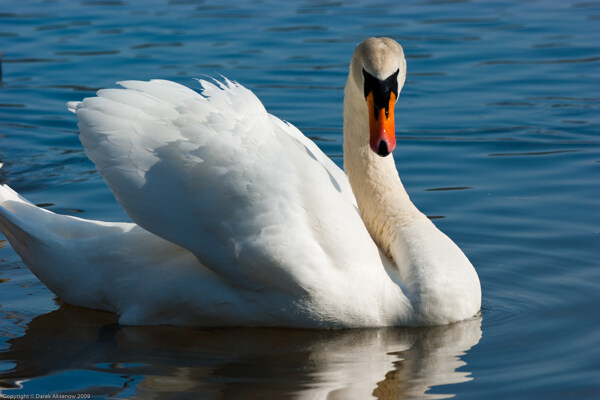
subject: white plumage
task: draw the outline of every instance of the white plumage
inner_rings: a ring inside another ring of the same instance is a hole
[[[71,304],[117,312],[123,324],[159,324],[327,327],[348,327],[446,323],[472,316],[479,309],[480,293],[478,277],[462,252],[426,218],[401,201],[388,208],[405,207],[397,213],[410,215],[392,232],[376,233],[361,217],[377,210],[364,210],[359,188],[351,187],[345,174],[296,128],[267,113],[260,101],[247,88],[227,80],[223,83],[201,82],[202,94],[170,81],[121,81],[122,89],[99,90],[97,96],[68,106],[79,118],[80,137],[87,154],[134,223],[106,223],[56,215],[30,204],[5,185],[1,190],[0,227],[28,266],[52,291]],[[352,127],[345,121],[345,148],[361,130],[363,116],[358,114]],[[393,163],[392,157],[363,156],[365,164],[377,172],[379,159]],[[352,94],[352,66],[345,101],[366,101]],[[401,185],[382,188],[382,197],[404,190]],[[376,245],[391,242],[380,251]]]

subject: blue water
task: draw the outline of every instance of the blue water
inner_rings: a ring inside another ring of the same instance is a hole
[[[113,315],[63,305],[33,276],[5,240],[0,243],[0,377],[1,395],[83,394],[101,398],[312,398],[421,398],[600,399],[600,3],[592,1],[365,1],[248,2],[32,0],[4,3],[0,9],[0,48],[3,74],[0,89],[0,180],[36,203],[57,212],[95,219],[122,220],[126,217],[81,149],[74,116],[66,111],[65,102],[83,98],[119,80],[165,78],[195,87],[194,77],[226,75],[253,90],[272,113],[295,124],[341,166],[342,91],[353,46],[368,36],[386,35],[399,40],[407,54],[408,78],[396,108],[397,149],[394,154],[401,177],[414,202],[460,245],[476,267],[482,283],[483,305],[480,317],[448,327],[343,331],[304,331],[263,329],[119,328]]]

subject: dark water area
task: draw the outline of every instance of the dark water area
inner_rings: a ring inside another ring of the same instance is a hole
[[[484,298],[480,317],[446,327],[321,331],[274,329],[212,329],[118,326],[114,315],[63,305],[27,268],[5,240],[0,241],[0,397],[57,394],[80,394],[100,398],[374,398],[387,399],[421,398],[600,399],[600,1],[506,1],[308,2],[76,1],[5,2],[0,9],[0,46],[2,69],[0,99],[0,183],[7,184],[32,201],[55,212],[117,222],[128,219],[84,153],[78,138],[75,117],[66,110],[66,101],[79,100],[120,80],[163,78],[198,88],[195,78],[227,76],[254,91],[270,113],[295,124],[341,167],[342,159],[342,92],[353,47],[367,36],[389,36],[403,44],[408,64],[407,82],[396,106],[397,149],[393,155],[412,201],[463,249],[479,273]]]

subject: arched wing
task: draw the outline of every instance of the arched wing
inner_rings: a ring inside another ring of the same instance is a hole
[[[80,103],[70,105],[79,118],[80,138],[88,155],[132,220],[144,228],[193,252],[203,264],[228,280],[253,290],[283,286],[289,291],[289,280],[295,281],[298,291],[315,284],[315,276],[368,262],[376,262],[379,256],[360,218],[345,174],[297,129],[269,114],[250,90],[230,81],[214,84],[202,80],[202,94],[170,81],[154,80],[149,82],[131,81],[121,82],[122,89],[106,89]]]

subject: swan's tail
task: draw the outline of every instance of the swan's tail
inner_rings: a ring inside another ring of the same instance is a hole
[[[100,247],[109,242],[118,242],[123,233],[131,230],[133,224],[121,223],[105,223],[56,214],[36,206],[21,196],[7,185],[0,185],[0,229],[15,250],[29,268],[49,289],[69,303],[97,308],[111,309],[92,301],[93,296],[99,297],[94,287],[87,284],[95,276],[104,272],[100,269],[91,267],[90,262],[96,261],[89,251],[96,246]]]
[[[93,234],[97,235],[103,233],[100,229],[90,229],[90,225],[98,225],[94,222],[63,215],[59,215],[34,205],[11,188],[6,184],[0,186],[0,228],[14,249],[31,268],[35,258],[40,258],[38,254],[53,246],[56,251],[66,239],[89,236]]]
[[[22,218],[33,213],[37,214],[45,211],[35,206],[22,197],[7,185],[0,185],[0,229],[4,234],[14,249],[21,257],[26,264],[30,265],[30,248],[32,244],[31,240],[34,236],[32,231],[36,230],[28,224],[27,219]]]
[[[28,267],[47,287],[65,302],[79,306],[116,312],[121,314],[121,323],[153,323],[152,313],[146,315],[143,311],[162,310],[162,303],[171,304],[173,300],[157,295],[155,288],[170,284],[194,287],[202,297],[213,292],[222,297],[223,290],[216,279],[201,265],[193,254],[131,223],[94,221],[59,214],[40,208],[28,201],[6,185],[0,185],[0,229]],[[172,319],[158,320],[177,323],[177,313],[167,306],[169,315],[174,315]],[[177,290],[184,298],[187,291]],[[154,302],[155,306],[146,306]]]

